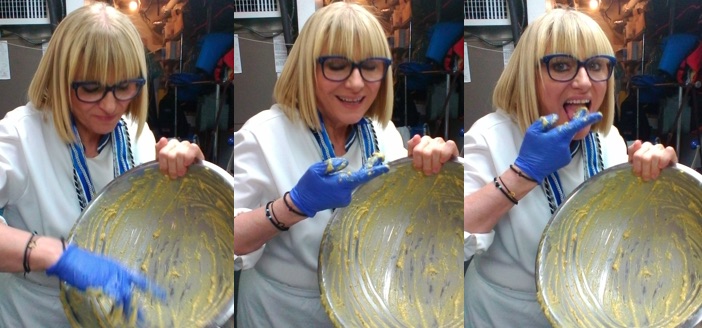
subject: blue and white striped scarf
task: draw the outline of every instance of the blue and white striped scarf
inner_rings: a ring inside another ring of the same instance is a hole
[[[348,151],[356,138],[360,136],[361,147],[363,154],[362,162],[365,166],[367,159],[371,157],[374,153],[379,151],[376,134],[371,121],[369,118],[364,117],[352,128],[351,133],[345,144],[345,150]],[[321,130],[319,132],[312,130],[314,136],[319,145],[323,160],[335,157],[335,152],[328,135],[323,121],[321,115],[319,115]]]
[[[585,181],[603,170],[603,166],[602,153],[598,133],[591,132],[582,140],[575,145],[571,152],[571,156],[575,156],[578,151],[582,149],[583,153],[584,171]],[[558,207],[566,199],[566,195],[564,191],[557,171],[546,177],[542,183],[542,188],[548,200],[551,214],[553,215]]]
[[[72,129],[76,138],[76,142],[68,145],[73,165],[74,184],[78,199],[81,213],[94,197],[96,192],[87,166],[84,148],[82,143],[73,118],[72,119]],[[98,147],[98,152],[101,152],[108,143],[112,141],[113,156],[114,178],[134,167],[134,162],[131,149],[131,143],[125,122],[122,118],[117,124],[112,133],[103,136]]]

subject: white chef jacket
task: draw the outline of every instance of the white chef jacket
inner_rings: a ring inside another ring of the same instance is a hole
[[[539,240],[551,216],[548,201],[541,187],[537,186],[502,217],[494,228],[494,241],[489,234],[477,235],[467,239],[464,249],[470,249],[468,243],[472,242],[475,255],[464,277],[466,327],[549,327],[536,299],[535,266]],[[500,110],[480,118],[464,136],[464,194],[469,194],[478,190],[509,168],[516,159],[523,140],[524,134],[506,112]],[[628,161],[626,144],[616,128],[612,127],[607,135],[600,135],[603,165],[607,168]],[[582,153],[578,152],[568,165],[558,170],[564,193],[568,195],[585,180]],[[466,258],[474,255],[466,253]]]
[[[235,257],[235,269],[243,269],[239,286],[237,324],[242,327],[308,327],[331,326],[330,322],[321,305],[317,274],[319,248],[323,232],[332,214],[331,210],[325,210],[292,226],[289,231],[282,232],[266,243],[265,247],[247,255]],[[263,111],[251,118],[234,136],[234,199],[235,213],[262,206],[271,200],[279,198],[293,187],[311,165],[323,160],[320,148],[312,133],[300,119],[293,124],[278,106],[274,105],[270,110]],[[373,121],[380,152],[384,153],[387,162],[407,156],[401,136],[391,121],[384,129],[379,123]],[[359,170],[362,164],[362,152],[358,137],[343,157],[349,160],[348,170]]]
[[[38,110],[30,103],[10,111],[0,122],[0,207],[4,208],[0,223],[27,231],[36,231],[39,236],[66,237],[81,213],[73,178],[73,166],[68,146],[57,134],[51,113]],[[58,278],[47,276],[44,271],[32,271],[24,278],[22,273],[0,273],[0,327],[70,327],[59,299]],[[132,144],[131,145],[135,165],[155,159],[155,139],[148,127],[144,128],[141,135],[137,138],[137,123],[125,117]],[[113,178],[113,153],[110,142],[96,157],[86,159],[93,183],[97,193]]]

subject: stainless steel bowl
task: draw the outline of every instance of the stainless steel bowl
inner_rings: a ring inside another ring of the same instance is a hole
[[[694,327],[702,318],[702,175],[681,164],[664,170],[654,182],[645,182],[634,176],[630,164],[622,164],[603,171],[577,188],[558,209],[543,233],[536,262],[538,299],[549,321],[556,327]]]
[[[84,211],[71,230],[68,241],[94,252],[106,255],[143,274],[167,292],[165,303],[146,293],[136,292],[137,305],[141,307],[144,320],[137,326],[150,327],[213,327],[222,325],[233,313],[234,300],[233,253],[233,185],[224,170],[208,162],[193,164],[184,178],[170,179],[159,171],[157,162],[150,162],[132,169],[108,184]],[[67,316],[73,327],[119,327],[135,325],[134,320],[125,320],[111,300],[97,291],[81,292],[62,282],[60,296]]]
[[[411,159],[407,158],[388,163],[391,171],[356,189],[350,206],[337,210],[326,228],[321,244],[319,262],[319,280],[322,302],[332,322],[338,327],[463,327],[463,165],[458,161],[446,163],[438,175],[426,176],[412,167]]]

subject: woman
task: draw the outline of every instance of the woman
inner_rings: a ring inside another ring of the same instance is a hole
[[[277,105],[252,117],[234,136],[235,234],[235,269],[243,269],[240,282],[237,322],[240,327],[329,327],[331,323],[321,304],[317,276],[317,262],[321,237],[334,209],[348,205],[354,188],[387,171],[381,153],[388,161],[411,155],[415,166],[427,174],[437,173],[443,164],[458,154],[455,142],[416,136],[408,142],[408,150],[404,149],[401,136],[390,121],[392,108],[392,76],[388,73],[391,55],[382,27],[372,14],[357,4],[337,2],[316,11],[306,23],[292,50],[274,90]]]
[[[128,314],[133,288],[152,289],[145,279],[112,260],[88,252],[73,245],[63,245],[63,241],[86,205],[108,182],[136,165],[158,158],[161,170],[173,178],[184,175],[189,164],[204,158],[199,148],[187,142],[161,140],[157,143],[145,123],[147,112],[147,94],[141,91],[145,84],[146,64],[140,36],[128,17],[111,7],[100,3],[76,9],[59,24],[32,80],[28,92],[29,103],[11,111],[0,122],[0,207],[4,208],[0,221],[0,312],[0,327],[69,327],[59,296],[59,279],[79,289],[98,288],[124,305]]]
[[[535,263],[539,241],[544,228],[557,207],[579,184],[606,168],[628,161],[633,163],[634,173],[646,180],[655,179],[663,168],[678,161],[673,148],[636,141],[627,150],[626,143],[612,124],[614,115],[614,79],[610,78],[615,61],[609,40],[596,22],[584,14],[570,9],[553,9],[528,26],[494,90],[493,101],[498,110],[478,120],[465,135],[464,143],[465,169],[464,229],[467,233],[465,252],[467,260],[474,255],[464,279],[466,327],[550,327],[536,299]]]

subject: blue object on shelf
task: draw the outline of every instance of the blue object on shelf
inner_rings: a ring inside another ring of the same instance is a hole
[[[437,65],[442,66],[444,58],[446,55],[448,50],[455,44],[458,39],[463,38],[464,30],[464,26],[462,22],[442,22],[436,24],[430,28],[430,38],[426,54],[426,58],[431,60]]]
[[[212,76],[217,63],[233,46],[233,35],[229,33],[212,33],[206,35],[203,40],[199,55],[196,63],[196,67],[204,72],[209,76]]]
[[[407,90],[409,91],[426,90],[428,86],[438,81],[438,75],[429,75],[423,74],[424,71],[428,71],[432,70],[433,66],[427,63],[410,62],[406,62],[398,65],[398,70],[402,73],[407,76]]]
[[[178,89],[178,101],[192,101],[197,100],[197,98],[202,92],[203,88],[203,84],[195,84],[195,82],[202,81],[204,80],[200,75],[191,73],[174,73],[169,76],[169,83],[179,88]]]
[[[645,104],[658,102],[664,91],[662,87],[655,85],[666,81],[662,77],[651,75],[636,75],[631,78],[631,83],[640,89],[639,96],[639,103]]]
[[[682,61],[694,50],[700,40],[696,35],[690,34],[673,34],[663,40],[663,52],[659,64],[658,69],[662,72],[669,75],[673,80],[677,75],[678,69]]]

